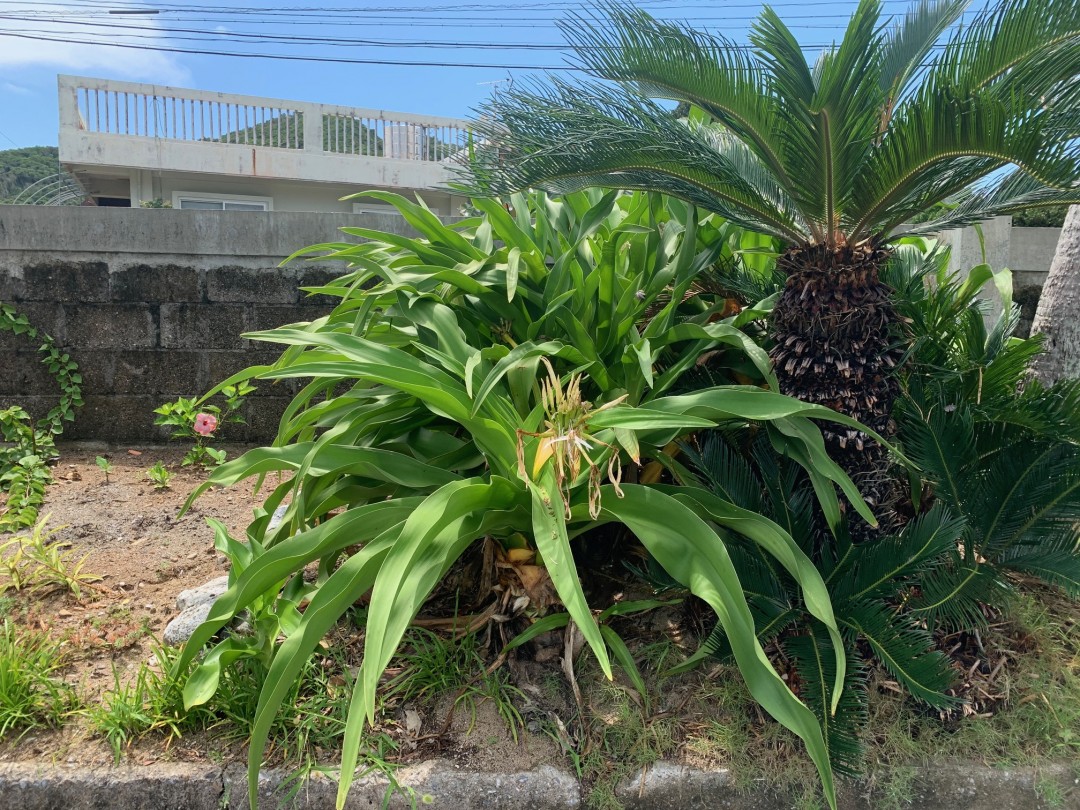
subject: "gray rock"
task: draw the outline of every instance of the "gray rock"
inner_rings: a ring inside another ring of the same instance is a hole
[[[285,503],[278,506],[274,511],[271,517],[266,530],[267,534],[274,532],[282,523],[285,515],[289,507],[289,503]]]
[[[178,610],[183,611],[200,604],[213,602],[228,589],[228,575],[223,575],[195,588],[184,590],[177,596],[176,605]]]
[[[189,607],[168,623],[163,634],[164,643],[171,646],[178,646],[186,642],[192,635],[198,626],[207,618],[212,606],[213,601],[205,601]]]

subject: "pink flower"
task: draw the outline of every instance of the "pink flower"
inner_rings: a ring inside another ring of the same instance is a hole
[[[195,419],[194,426],[194,430],[201,435],[206,436],[211,435],[217,426],[218,420],[214,415],[206,413],[198,413]]]

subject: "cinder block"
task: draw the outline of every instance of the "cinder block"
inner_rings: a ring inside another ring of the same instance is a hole
[[[113,376],[112,393],[122,395],[155,394],[163,401],[172,400],[179,396],[189,396],[200,394],[208,387],[202,354],[194,351],[174,350],[151,350],[147,351],[127,351],[117,352],[114,357],[115,369]]]
[[[43,354],[33,349],[0,349],[0,395],[28,396],[49,395],[59,395],[59,388],[55,378],[42,362]]]
[[[297,280],[294,271],[282,268],[264,268],[222,267],[208,271],[206,277],[207,300],[211,302],[291,304],[298,300]]]
[[[277,433],[281,416],[291,401],[291,397],[256,395],[245,403],[244,416],[247,422],[246,428],[239,430],[242,426],[230,426],[230,439],[258,443],[271,443]],[[233,434],[232,429],[237,429],[237,433]],[[264,389],[260,389],[260,394],[264,394]]]
[[[88,304],[84,305],[69,305],[65,306],[66,344],[79,350],[96,349],[151,349],[157,346],[158,340],[153,308],[139,304]]]
[[[122,268],[110,274],[110,290],[111,300],[119,302],[184,303],[198,303],[203,301],[200,273],[196,268],[176,265],[149,265],[141,264]]]
[[[51,336],[58,345],[63,345],[65,336],[63,308],[59,304],[43,302],[15,302],[13,305],[18,313],[25,314],[31,325],[43,333]],[[36,348],[42,344],[40,338],[31,338],[25,333],[17,335],[5,329],[0,329],[0,349],[9,349],[16,350],[30,348]]]
[[[84,350],[74,349],[70,354],[78,365],[82,381],[81,388],[84,396],[95,394],[108,394],[113,392],[115,361],[115,352],[107,350]],[[51,391],[41,393],[53,393]]]
[[[76,411],[75,421],[65,428],[64,439],[89,440],[119,443],[143,443],[168,436],[154,425],[155,415],[152,411],[161,404],[156,396],[109,395],[88,395],[84,397],[85,405]]]
[[[271,364],[279,358],[281,352],[276,350],[269,344],[255,343],[252,349],[237,351],[214,351],[206,353],[208,369],[208,387],[219,383],[234,374],[250,366]],[[253,383],[260,388],[271,388],[271,381],[262,381]]]
[[[248,344],[239,336],[249,328],[246,312],[248,308],[242,305],[214,304],[162,304],[160,308],[161,347],[167,349],[187,349],[194,350],[217,349],[242,349]]]
[[[57,301],[63,303],[104,302],[109,300],[109,276],[108,265],[104,262],[50,262],[25,266],[24,271],[25,300]]]
[[[267,306],[259,305],[254,307],[252,321],[252,331],[263,331],[298,322],[308,322],[319,317],[320,313],[311,308],[298,305],[288,306]],[[261,346],[268,346],[273,344],[256,343]]]
[[[25,282],[22,268],[12,268],[0,268],[0,302],[13,303],[23,300],[25,296]]]
[[[314,287],[325,286],[347,271],[343,268],[332,269],[323,265],[308,265],[297,268],[298,282],[298,287]],[[326,295],[311,295],[301,290],[299,303],[307,307],[322,308],[327,313],[340,302],[340,298]],[[308,317],[319,317],[317,315]]]
[[[6,394],[0,393],[0,409],[16,406],[23,407],[35,422],[43,417],[59,402],[59,395],[53,396],[38,396],[18,394]],[[72,423],[65,423],[66,427]],[[78,418],[78,410],[75,417]],[[3,807],[2,801],[0,807]]]

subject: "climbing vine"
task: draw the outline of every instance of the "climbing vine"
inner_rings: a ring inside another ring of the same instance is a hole
[[[29,341],[40,341],[41,361],[57,381],[60,391],[59,401],[45,416],[35,422],[24,408],[17,406],[0,409],[0,490],[4,500],[0,507],[0,534],[34,525],[44,497],[45,489],[52,479],[47,464],[55,455],[55,440],[62,434],[65,422],[73,421],[75,409],[83,404],[81,393],[82,379],[75,361],[58,347],[50,336],[32,326],[27,317],[8,304],[0,303],[0,330],[26,336]]]

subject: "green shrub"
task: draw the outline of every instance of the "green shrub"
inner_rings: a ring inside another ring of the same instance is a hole
[[[841,525],[838,485],[866,520],[874,519],[851,482],[829,458],[811,417],[857,426],[852,420],[778,394],[765,352],[739,328],[768,311],[768,301],[724,317],[729,301],[696,287],[699,275],[758,238],[657,195],[583,192],[555,200],[541,194],[513,196],[510,211],[495,200],[474,200],[484,216],[447,227],[423,207],[386,193],[368,193],[394,205],[423,238],[408,238],[355,227],[344,231],[371,241],[317,246],[301,253],[350,263],[352,272],[311,291],[341,299],[329,317],[247,336],[287,347],[278,362],[241,372],[222,386],[252,379],[312,378],[284,414],[275,443],[221,466],[201,489],[275,471],[295,473],[271,492],[248,532],[246,547],[219,531],[219,547],[232,549],[231,585],[191,640],[179,665],[186,666],[221,627],[247,609],[255,621],[254,636],[221,640],[209,650],[184,689],[187,706],[202,704],[215,694],[223,668],[241,659],[262,662],[266,673],[249,751],[252,790],[273,718],[312,650],[352,604],[370,589],[363,657],[344,737],[340,804],[348,789],[365,720],[374,719],[376,685],[409,623],[441,577],[472,542],[488,536],[509,545],[525,541],[542,560],[563,603],[610,678],[609,647],[618,653],[617,635],[601,629],[584,596],[569,542],[606,523],[621,523],[637,536],[668,574],[714,607],[751,692],[767,711],[805,740],[832,802],[832,774],[820,724],[774,671],[756,638],[751,614],[725,545],[730,532],[743,536],[788,574],[835,645],[830,704],[836,706],[847,660],[823,580],[786,529],[701,488],[657,484],[647,465],[636,483],[629,483],[622,467],[654,462],[676,471],[671,442],[691,430],[754,423],[778,451],[803,466],[830,526]],[[758,383],[717,385],[687,394],[671,393],[707,353],[714,379]],[[270,513],[290,498],[281,527],[268,531]],[[318,580],[304,581],[303,568],[318,560]]]
[[[727,538],[729,552],[747,595],[760,640],[777,643],[799,674],[800,695],[821,719],[833,764],[844,773],[858,773],[862,765],[861,727],[866,722],[868,659],[873,659],[914,698],[942,712],[959,706],[955,688],[958,674],[936,643],[935,632],[985,629],[988,610],[1007,610],[1018,575],[1059,586],[1073,597],[1080,595],[1080,381],[1065,381],[1047,389],[1026,377],[1029,363],[1041,349],[1041,338],[1021,340],[1010,337],[1018,321],[1008,270],[995,274],[985,265],[972,268],[964,279],[948,274],[948,252],[913,241],[896,249],[887,278],[897,291],[897,308],[907,323],[913,343],[908,364],[900,371],[903,393],[894,412],[901,450],[921,472],[897,481],[897,497],[910,522],[873,543],[853,544],[844,530],[824,538],[816,526],[812,485],[790,460],[777,457],[769,443],[745,429],[716,432],[687,448],[693,470],[705,486],[743,508],[767,515],[785,528],[813,562],[826,582],[849,660],[840,711],[830,714],[828,686],[835,676],[832,641],[808,612],[789,578],[753,545],[734,535]],[[1003,299],[1003,314],[988,328],[978,292],[993,279]],[[705,647],[715,655],[731,655],[724,629],[719,626]]]

